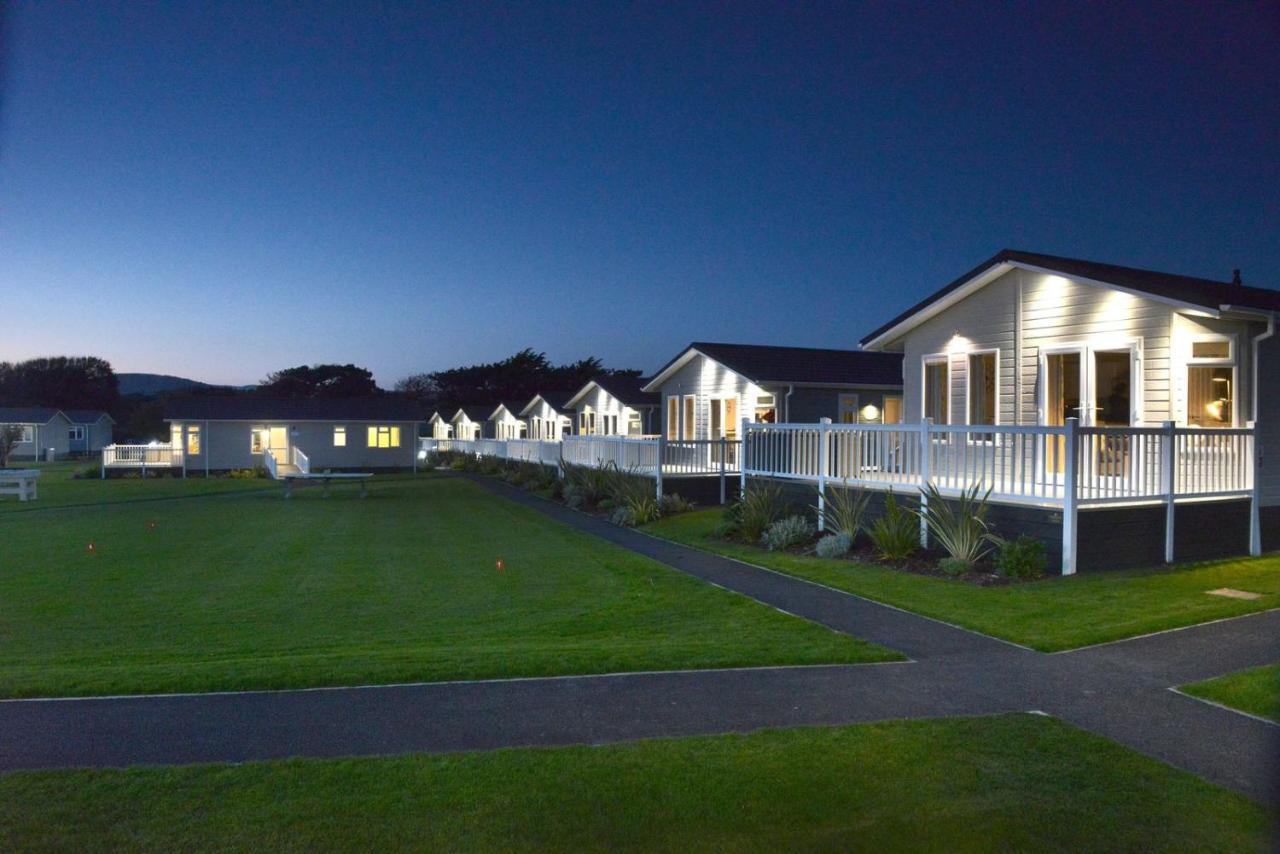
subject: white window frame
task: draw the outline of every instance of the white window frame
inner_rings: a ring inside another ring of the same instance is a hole
[[[962,354],[965,360],[965,382],[964,423],[969,426],[990,427],[995,428],[1001,424],[1001,350],[997,347],[967,349]],[[973,383],[972,356],[992,355],[994,367],[993,423],[989,425],[972,423]],[[993,433],[987,438],[977,438],[972,434],[967,435],[970,443],[990,445],[993,441],[999,445],[1000,437],[998,433]]]
[[[942,363],[946,368],[946,408],[947,418],[944,424],[952,423],[954,416],[952,372],[949,353],[934,353],[921,356],[920,396],[921,404],[920,416],[922,421],[927,417],[927,392],[928,366]]]
[[[697,394],[693,395],[685,395],[681,396],[680,418],[681,424],[680,441],[695,441],[697,437]],[[693,423],[685,423],[691,419]]]
[[[333,447],[347,447],[348,432],[345,425],[333,425],[332,437]],[[341,443],[337,440],[340,435],[342,439]]]
[[[1185,358],[1178,369],[1179,375],[1176,380],[1181,390],[1180,401],[1179,424],[1185,427],[1189,426],[1189,369],[1193,367],[1231,367],[1232,401],[1231,423],[1228,429],[1238,428],[1242,423],[1240,408],[1238,346],[1238,335],[1231,333],[1197,333],[1188,337]],[[1228,357],[1194,357],[1194,347],[1195,343],[1216,343],[1225,341],[1228,345]]]
[[[85,427],[82,425],[72,425],[69,429],[69,441],[84,441],[86,437]]]
[[[17,426],[23,431],[21,436],[18,441],[19,444],[32,444],[35,440],[35,425],[29,424],[4,425],[7,426]]]
[[[842,392],[837,394],[837,409],[835,422],[838,424],[845,423],[856,424],[861,423],[861,395],[856,392],[848,393]],[[843,422],[843,416],[846,411],[850,411],[853,416],[852,422]],[[854,401],[851,410],[847,409],[844,402],[846,398],[850,398]]]

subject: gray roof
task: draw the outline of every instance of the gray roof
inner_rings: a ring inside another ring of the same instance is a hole
[[[902,355],[863,351],[704,342],[693,342],[655,374],[655,380],[685,358],[692,351],[696,351],[721,364],[756,384],[784,384],[830,386],[902,386]]]
[[[276,399],[251,396],[218,396],[210,395],[171,400],[166,407],[164,420],[177,421],[229,420],[239,421],[424,421],[422,407],[414,401],[392,396],[342,399]]]
[[[0,406],[0,423],[17,424],[45,424],[53,420],[62,411],[56,408],[44,407],[8,407]]]
[[[70,409],[64,409],[63,414],[74,424],[83,425],[96,423],[103,418],[114,421],[109,414],[104,411],[96,410]]]

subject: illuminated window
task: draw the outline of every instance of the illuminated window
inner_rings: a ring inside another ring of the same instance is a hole
[[[396,426],[369,426],[367,433],[367,445],[371,448],[395,448],[400,447],[400,428]]]
[[[643,430],[641,417],[638,412],[632,411],[628,413],[628,435],[643,435]]]
[[[266,432],[263,428],[253,427],[251,430],[251,452],[255,455],[259,455],[263,452],[264,444],[264,433]]]
[[[859,417],[859,395],[840,395],[838,413],[839,418],[838,423],[847,424],[853,424],[858,423]]]
[[[753,420],[757,423],[776,423],[776,403],[774,395],[758,395],[753,414]]]
[[[696,397],[690,395],[683,398],[683,408],[682,437],[686,440],[692,440],[696,438],[696,424],[695,419]]]
[[[678,438],[679,399],[675,396],[669,396],[667,399],[666,436],[668,440],[674,440]]]
[[[1235,422],[1235,405],[1236,367],[1234,363],[1232,341],[1227,338],[1191,342],[1191,359],[1187,367],[1186,382],[1187,405],[1186,422],[1188,426],[1206,428],[1231,428]]]
[[[976,425],[994,425],[996,421],[996,402],[997,398],[996,377],[996,354],[992,352],[969,354],[968,359],[968,423]]]
[[[186,453],[189,455],[197,455],[201,453],[201,434],[199,425],[188,425],[186,429]]]
[[[1192,343],[1192,357],[1196,359],[1216,359],[1227,360],[1231,359],[1231,342],[1227,340],[1214,340],[1210,341],[1197,341]]]
[[[949,367],[945,358],[936,360],[926,360],[924,364],[924,416],[933,419],[934,423],[943,424],[949,423],[950,412],[949,407]]]
[[[335,426],[333,430],[333,445],[336,447],[345,447],[347,443],[346,426]]]

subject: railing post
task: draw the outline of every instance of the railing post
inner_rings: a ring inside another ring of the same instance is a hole
[[[725,437],[721,436],[719,440],[720,444],[719,474],[720,490],[720,505],[726,504],[726,461],[728,444]]]
[[[745,496],[747,484],[747,474],[748,442],[749,436],[748,427],[751,422],[744,416],[741,421],[741,433],[740,433],[742,444],[740,452],[739,469],[740,467],[740,486],[739,501]]]
[[[655,473],[656,489],[656,498],[660,503],[663,495],[663,464],[665,457],[665,434],[658,436],[657,451],[657,456]]]
[[[831,419],[827,417],[819,418],[818,435],[819,446],[818,451],[818,509],[817,529],[820,534],[825,531],[825,495],[829,452],[828,443],[830,432]]]
[[[1249,471],[1251,490],[1249,555],[1259,557],[1262,553],[1260,514],[1261,493],[1260,478],[1263,456],[1262,449],[1258,441],[1256,422],[1249,422],[1250,433],[1246,438],[1250,459],[1250,467]]]
[[[1175,421],[1166,421],[1162,424],[1161,473],[1161,490],[1164,496],[1166,511],[1164,554],[1165,563],[1173,563],[1175,551],[1174,544],[1175,539],[1176,493],[1176,444]]]
[[[1066,418],[1064,429],[1064,480],[1062,526],[1062,575],[1071,575],[1076,572],[1077,546],[1077,418]]]
[[[920,510],[920,543],[922,548],[928,548],[928,526],[926,518],[928,503],[927,487],[931,484],[931,445],[930,430],[932,419],[928,417],[923,417],[919,429],[920,453],[920,488],[919,492]]]
[[[105,480],[105,473],[106,463],[107,449],[108,448],[104,447],[101,458],[101,468],[100,479]]]

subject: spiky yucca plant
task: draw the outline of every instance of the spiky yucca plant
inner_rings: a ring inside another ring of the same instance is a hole
[[[927,501],[919,512],[934,539],[952,561],[971,567],[1001,541],[990,530],[985,520],[991,488],[980,496],[978,483],[964,491],[955,499],[946,499],[934,485],[930,484],[923,491]]]

